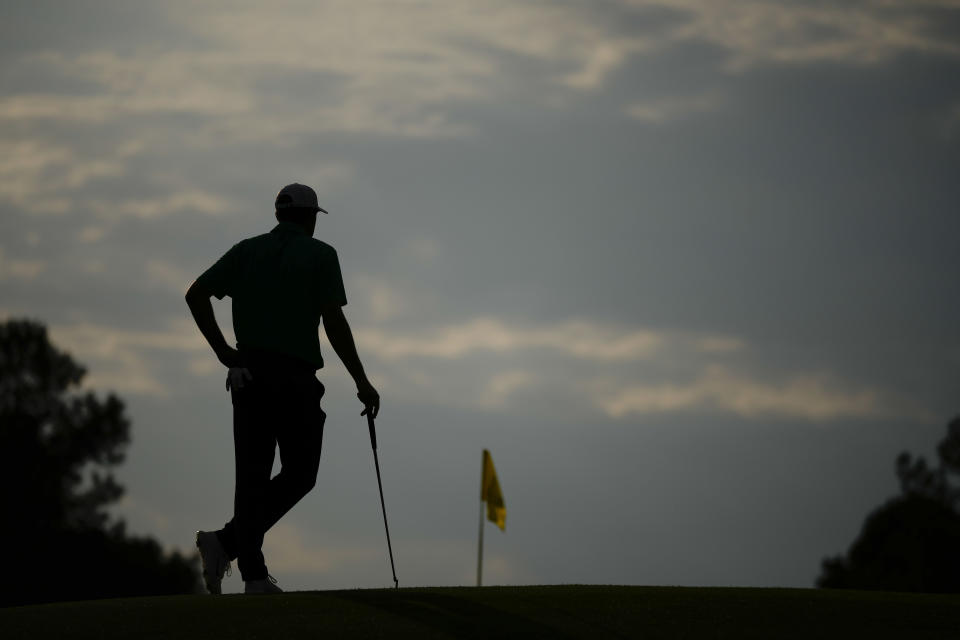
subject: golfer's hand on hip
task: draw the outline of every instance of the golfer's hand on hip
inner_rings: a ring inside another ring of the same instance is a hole
[[[229,392],[232,388],[237,389],[243,389],[245,381],[252,380],[252,375],[247,368],[239,367],[231,367],[228,371],[226,382],[226,388]]]
[[[380,398],[378,393],[368,380],[362,380],[358,385],[358,390],[357,397],[363,403],[365,408],[360,415],[367,415],[369,413],[372,417],[376,418],[378,414],[380,406]]]

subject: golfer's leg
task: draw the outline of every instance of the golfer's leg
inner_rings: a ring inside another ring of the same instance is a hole
[[[254,385],[249,385],[241,390],[234,390],[234,431],[236,476],[234,518],[220,534],[228,554],[237,557],[240,571],[244,581],[266,578],[267,572],[262,551],[263,536],[267,497],[276,443],[271,423],[277,418],[270,413],[271,398],[266,397],[265,390]]]
[[[321,454],[323,431],[326,415],[319,405],[324,391],[323,385],[312,376],[291,387],[283,422],[277,425],[276,435],[281,459],[281,471],[269,482],[264,517],[265,532],[271,527],[315,486]]]

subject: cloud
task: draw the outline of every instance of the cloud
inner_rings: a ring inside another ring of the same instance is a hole
[[[889,405],[879,391],[870,389],[843,391],[844,384],[828,375],[793,375],[783,384],[753,380],[718,365],[710,365],[694,380],[685,384],[657,384],[631,385],[613,394],[607,394],[597,389],[598,404],[606,414],[614,418],[622,418],[632,415],[685,411],[724,412],[751,419],[767,416],[795,417],[816,421],[822,421],[846,418],[877,418],[901,415],[901,411]]]
[[[50,94],[21,94],[0,100],[0,120],[51,120],[91,124],[103,124],[121,117],[136,115],[156,115],[179,112],[193,114],[224,115],[246,111],[243,101],[247,96],[222,92],[194,83],[189,83],[170,94],[139,88],[139,92],[124,96],[114,86],[109,94],[94,96],[81,96]],[[82,74],[97,64],[117,74],[129,67],[131,61],[108,53],[77,58],[50,58],[50,63],[60,68]],[[133,63],[149,67],[149,61],[140,60]],[[172,83],[163,90],[174,88]]]
[[[741,365],[718,363],[714,360],[740,354],[747,348],[738,338],[620,328],[582,321],[566,322],[540,328],[514,328],[488,317],[441,329],[434,335],[415,338],[391,337],[382,332],[356,331],[362,350],[384,359],[377,367],[381,391],[399,399],[501,412],[527,397],[538,400],[525,406],[566,412],[594,408],[613,420],[656,413],[730,413],[752,421],[770,416],[798,418],[816,422],[841,419],[906,417],[927,421],[931,417],[907,401],[876,389],[850,383],[826,372],[791,372],[788,367],[776,376],[752,374]],[[156,353],[178,353],[186,368],[193,376],[207,376],[217,368],[201,335],[187,319],[179,319],[162,331],[127,330],[93,324],[51,325],[51,338],[91,367],[87,386],[146,395],[167,396],[174,394],[181,377],[156,365]],[[541,352],[540,357],[520,356],[521,366],[511,366],[520,351]],[[694,372],[688,382],[665,382],[684,372]],[[550,356],[572,359],[567,366],[545,357]],[[485,352],[501,355],[495,361],[478,357]]]
[[[14,142],[4,141],[0,144],[0,199],[6,200],[25,210],[47,213],[64,213],[70,205],[65,199],[51,195],[50,182],[57,183],[58,176],[49,174],[60,171],[60,182],[64,173],[75,159],[73,153],[67,147],[45,144],[37,140],[26,140]]]
[[[480,7],[468,2],[429,2],[413,4],[336,2],[297,8],[297,20],[279,6],[167,2],[170,23],[197,37],[193,50],[133,50],[121,54],[91,43],[92,50],[69,55],[48,50],[23,55],[17,63],[29,66],[35,76],[72,77],[99,86],[99,93],[77,95],[33,92],[8,95],[0,99],[0,119],[101,124],[125,117],[183,113],[216,118],[202,128],[235,139],[270,139],[299,132],[340,131],[419,137],[460,136],[472,132],[471,123],[453,120],[449,107],[459,102],[492,103],[502,91],[518,85],[501,58],[502,53],[540,63],[555,85],[581,92],[603,89],[610,74],[632,57],[695,41],[715,43],[731,53],[728,67],[734,71],[769,62],[807,63],[821,61],[873,63],[910,49],[956,56],[960,46],[931,29],[932,19],[910,3],[864,3],[833,6],[732,0],[707,3],[693,0],[635,0],[623,2],[625,10],[670,10],[684,17],[653,30],[627,32],[602,19],[604,14],[590,3],[570,4],[493,2]],[[283,92],[263,88],[284,75],[291,77]],[[303,98],[295,108],[276,99],[285,94]]]
[[[380,323],[403,315],[409,311],[411,307],[409,294],[398,287],[394,286],[385,279],[368,275],[362,274],[350,278],[350,285],[349,289],[351,298],[359,297],[363,303],[365,315],[371,322]]]
[[[432,139],[476,134],[479,128],[462,106],[494,106],[518,99],[539,107],[569,103],[564,98],[607,90],[616,72],[629,62],[673,48],[703,43],[719,46],[725,71],[737,73],[768,64],[876,64],[906,52],[960,56],[960,45],[936,26],[936,8],[954,6],[946,2],[856,2],[835,5],[747,0],[623,0],[617,3],[484,2],[452,1],[444,3],[335,2],[284,9],[284,3],[259,4],[164,2],[166,29],[178,29],[186,45],[165,49],[148,44],[121,52],[100,39],[67,54],[45,47],[7,57],[5,65],[28,70],[32,82],[22,90],[9,89],[0,94],[0,119],[7,130],[22,132],[22,140],[1,142],[6,160],[0,160],[0,196],[31,212],[64,213],[83,205],[108,216],[114,204],[98,197],[80,202],[69,193],[96,180],[122,177],[129,170],[124,162],[131,154],[162,158],[174,148],[207,151],[250,142],[286,148],[323,132]],[[230,204],[187,177],[163,188],[180,196],[128,199],[119,204],[124,212],[143,219],[188,210],[219,214]],[[630,117],[653,124],[709,111],[721,105],[715,93],[690,96],[655,95],[630,101],[622,108]],[[127,149],[73,149],[62,135],[49,142],[51,126],[65,125],[77,131],[101,132],[106,124]],[[661,22],[647,17],[665,11],[676,18]],[[64,90],[63,77],[85,90]]]
[[[322,132],[426,138],[470,134],[478,130],[464,105],[508,108],[526,99],[525,108],[540,109],[558,95],[575,97],[604,91],[633,74],[618,74],[627,64],[668,49],[706,43],[717,45],[729,73],[770,64],[876,64],[906,51],[956,56],[959,46],[933,27],[934,2],[774,3],[749,0],[627,0],[617,3],[512,3],[428,2],[412,4],[343,2],[298,7],[296,15],[276,5],[171,2],[162,8],[180,31],[177,48],[149,46],[120,49],[110,40],[90,41],[65,54],[40,41],[34,53],[10,53],[4,67],[29,64],[30,84],[0,92],[0,116],[6,132],[0,161],[0,198],[28,212],[95,214],[66,233],[89,245],[118,230],[109,224],[124,216],[152,220],[191,211],[218,217],[242,204],[234,191],[214,185],[230,171],[210,171],[200,183],[194,167],[250,141],[284,147]],[[706,336],[574,320],[538,325],[489,317],[409,332],[380,325],[420,313],[419,303],[390,285],[390,279],[371,275],[359,288],[374,324],[357,332],[363,349],[388,362],[418,360],[424,384],[459,366],[492,407],[559,381],[548,369],[558,358],[593,367],[650,367],[652,386],[677,378],[670,361],[681,355],[685,374],[745,351],[738,337]],[[714,92],[642,96],[615,91],[625,113],[643,123],[660,124],[676,117],[692,117],[721,106],[723,96]],[[131,338],[121,343],[111,367],[118,383],[146,390],[162,378],[139,352],[150,348]],[[179,292],[192,278],[170,262],[146,262],[147,283]],[[433,267],[444,249],[435,238],[425,236],[396,249],[399,256]],[[43,262],[0,256],[0,278],[30,279],[43,272]],[[331,180],[352,178],[353,166],[323,163],[308,170]],[[89,246],[77,268],[96,274],[105,269]],[[664,9],[674,18],[650,29],[645,17]],[[205,370],[200,358],[189,363],[192,371]]]
[[[37,213],[64,214],[74,208],[75,202],[70,193],[98,179],[124,176],[123,159],[132,152],[127,145],[106,153],[105,157],[95,158],[88,152],[82,152],[59,142],[46,141],[38,137],[27,139],[0,141],[0,200],[6,200],[29,212]]]
[[[146,262],[147,284],[159,287],[181,295],[184,295],[196,276],[185,269],[168,262],[154,259]]]
[[[0,281],[15,279],[18,280],[33,280],[45,270],[46,266],[46,262],[42,260],[36,260],[8,258],[4,255],[4,250],[0,247]]]
[[[430,108],[458,94],[477,94],[470,84],[449,74],[447,89],[425,77],[419,82],[415,73],[389,74],[398,61],[385,50],[369,51],[366,58],[375,57],[383,64],[375,73],[385,86],[371,86],[371,69],[356,69],[349,58],[331,54],[328,42],[313,56],[300,54],[306,43],[308,49],[324,45],[315,33],[303,43],[290,39],[263,38],[262,14],[254,10],[245,12],[230,8],[241,21],[234,21],[237,29],[258,32],[240,45],[234,35],[225,41],[209,43],[214,48],[189,51],[144,51],[121,55],[107,50],[68,56],[51,51],[27,60],[42,74],[77,78],[99,85],[100,92],[94,95],[66,95],[55,93],[10,95],[0,99],[0,120],[19,122],[57,121],[83,125],[99,125],[124,119],[180,114],[207,118],[185,138],[206,146],[215,141],[261,141],[323,131],[376,133],[408,137],[461,135],[469,129],[463,124],[450,123],[445,113]],[[317,99],[295,100],[289,88],[281,92],[264,92],[259,85],[284,74],[316,74],[303,89],[316,94]],[[216,40],[221,33],[217,24],[224,15],[207,15],[211,26],[207,35]],[[344,87],[335,79],[345,73],[354,76]],[[191,9],[194,21],[204,18]],[[267,45],[266,50],[257,46],[257,41]],[[438,60],[432,67],[442,67]]]
[[[779,383],[732,364],[720,364],[714,360],[740,354],[747,348],[741,340],[731,337],[619,328],[583,321],[564,322],[542,327],[514,327],[494,318],[481,318],[411,338],[368,329],[355,331],[362,350],[383,359],[379,366],[381,391],[408,400],[500,411],[532,392],[547,406],[574,403],[567,409],[594,407],[613,420],[654,413],[708,412],[731,413],[750,420],[773,416],[801,418],[816,422],[839,419],[907,417],[924,420],[930,417],[901,399],[892,398],[881,390],[853,385],[827,373],[782,371]],[[91,367],[87,386],[162,397],[174,393],[178,381],[158,367],[153,356],[158,352],[181,353],[187,371],[196,376],[208,376],[216,367],[200,334],[187,319],[179,319],[164,331],[125,330],[94,324],[52,325],[52,339]],[[154,276],[164,285],[180,278],[164,265],[153,265]],[[688,382],[664,382],[685,371],[695,373]],[[551,356],[571,359],[569,366],[544,357]],[[478,357],[483,353],[499,354],[495,361]]]
[[[827,62],[843,64],[877,64],[901,53],[916,52],[952,56],[960,55],[960,45],[948,34],[937,29],[937,14],[926,9],[955,6],[946,1],[919,3],[908,0],[889,2],[808,3],[800,2],[768,2],[761,0],[724,0],[709,2],[697,0],[625,0],[625,4],[636,8],[665,7],[685,12],[690,20],[676,26],[667,37],[676,42],[700,41],[718,45],[730,53],[725,65],[728,71],[740,72],[759,65],[772,64],[805,64]]]
[[[660,97],[645,101],[635,102],[626,108],[626,114],[632,118],[651,124],[661,124],[669,120],[673,120],[693,114],[715,110],[723,103],[722,98],[716,93],[707,93],[690,96]]]
[[[400,248],[401,254],[422,265],[426,265],[433,264],[443,253],[443,249],[439,241],[434,237],[425,234],[421,231],[416,235],[405,240]]]
[[[115,218],[121,216],[130,216],[143,219],[152,219],[183,212],[195,212],[210,215],[219,215],[231,209],[231,203],[229,199],[221,195],[197,189],[185,191],[177,191],[161,197],[108,200],[90,200],[86,204],[89,209],[103,218]]]
[[[88,323],[81,323],[70,325],[50,324],[51,340],[61,348],[76,356],[90,371],[84,382],[87,387],[161,397],[169,396],[172,392],[171,387],[165,380],[152,356],[158,353],[179,353],[186,356],[199,355],[209,349],[202,336],[190,320],[182,319],[170,323],[168,330],[135,330]],[[191,370],[198,369],[193,363]]]
[[[126,492],[112,508],[118,512],[125,519],[131,518],[154,534],[169,534],[171,530],[171,520],[169,516],[153,506],[148,504],[143,498],[136,498]]]
[[[798,418],[815,422],[856,418],[907,418],[925,421],[931,417],[908,398],[895,396],[883,389],[840,378],[828,371],[803,371],[781,361],[773,372],[759,372],[757,364],[764,356],[735,336],[617,326],[581,320],[535,326],[486,317],[407,335],[395,330],[360,329],[356,333],[361,350],[382,359],[375,368],[385,376],[384,393],[417,401],[495,411],[529,408],[540,411],[599,412],[611,419],[625,419],[635,415],[700,412],[733,414],[752,421],[770,416]]]
[[[473,124],[453,117],[450,107],[460,104],[494,104],[505,92],[529,84],[504,66],[503,55],[520,57],[542,66],[549,83],[581,92],[601,89],[607,76],[632,54],[671,40],[662,34],[621,36],[610,34],[591,14],[589,5],[496,2],[480,8],[472,3],[455,1],[411,4],[337,2],[297,8],[298,20],[278,6],[166,2],[170,22],[197,37],[193,50],[159,50],[148,48],[118,53],[91,42],[92,50],[69,54],[45,50],[20,56],[18,66],[30,68],[32,77],[71,78],[94,85],[99,91],[82,94],[31,91],[0,97],[0,120],[15,122],[66,122],[88,126],[147,116],[186,114],[206,118],[188,137],[205,145],[216,140],[278,142],[304,133],[343,132],[408,137],[447,137],[473,134]],[[282,38],[263,37],[268,33],[284,33]]]
[[[76,237],[79,242],[85,244],[95,243],[102,239],[106,235],[106,231],[103,227],[95,226],[86,226],[79,230]]]
[[[651,42],[634,38],[610,38],[599,36],[592,43],[583,48],[582,57],[576,70],[561,77],[561,84],[574,89],[586,91],[596,90],[602,87],[607,76],[615,69],[623,64],[630,54],[654,48]]]
[[[593,405],[605,389],[601,386],[585,393],[585,382],[617,371],[621,381],[636,379],[641,373],[656,376],[677,368],[694,366],[709,358],[734,356],[746,347],[737,337],[611,325],[587,320],[572,320],[541,325],[510,323],[496,317],[479,317],[459,323],[406,333],[395,329],[360,328],[354,331],[362,351],[381,359],[378,369],[383,375],[385,393],[418,401],[499,411],[521,402],[530,406],[558,406],[584,402]],[[535,396],[537,402],[524,402]]]
[[[731,337],[717,336],[707,336],[698,338],[694,342],[696,351],[706,354],[725,354],[735,352],[743,348],[745,344],[740,339]]]
[[[471,353],[484,351],[503,353],[526,349],[543,349],[562,353],[584,359],[606,361],[627,361],[648,358],[670,340],[677,339],[665,332],[641,329],[620,329],[586,321],[570,321],[546,326],[534,327],[509,324],[494,317],[481,317],[459,324],[436,328],[418,335],[401,335],[371,328],[359,329],[357,333],[365,348],[386,359],[417,357],[448,359],[458,358]]]
[[[210,358],[208,354],[206,357],[202,357],[191,358],[188,363],[188,369],[190,373],[199,378],[203,378],[223,371],[223,366],[216,359]]]
[[[305,537],[299,527],[289,522],[284,521],[276,523],[265,536],[263,550],[265,556],[269,558],[270,568],[278,572],[311,572],[324,573],[341,566],[360,562],[375,557],[379,559],[383,549],[356,545],[340,544],[323,547],[316,547],[306,544]]]
[[[96,243],[111,227],[103,223],[127,218],[150,220],[185,213],[219,216],[241,208],[229,193],[198,186],[194,174],[173,170],[155,174],[143,174],[131,167],[131,159],[142,154],[163,152],[143,138],[121,139],[112,144],[68,146],[65,142],[38,137],[0,141],[0,201],[6,200],[26,212],[44,214],[92,214],[99,219],[99,224],[88,225],[76,233],[80,243]],[[354,170],[350,164],[342,162],[299,163],[297,174],[315,184],[319,182],[328,188],[346,183],[352,178]],[[121,196],[105,194],[129,191],[131,187],[151,195]],[[151,136],[162,135],[163,128],[152,130]],[[177,138],[180,133],[169,130],[171,138]]]
[[[484,388],[480,390],[477,396],[477,404],[484,408],[496,408],[503,407],[511,395],[517,391],[534,385],[538,379],[536,375],[528,371],[522,370],[511,370],[496,374],[490,378]]]
[[[386,559],[385,543],[379,539],[366,544],[356,540],[333,540],[322,530],[310,530],[287,520],[279,522],[265,534],[263,551],[272,572],[296,575],[310,573],[319,574],[326,579],[355,580],[361,575],[381,575]],[[407,586],[453,580],[454,584],[472,585],[476,579],[476,540],[407,538],[394,539],[394,552],[404,558],[407,566],[413,568],[404,574]],[[484,557],[484,581],[489,584],[514,583],[524,580],[535,581],[522,561],[490,550]],[[324,540],[323,545],[311,544],[310,540]]]

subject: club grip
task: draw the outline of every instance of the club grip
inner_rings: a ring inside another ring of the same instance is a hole
[[[377,444],[375,428],[374,421],[373,417],[368,410],[367,419],[370,437],[371,443],[373,450],[377,451]]]

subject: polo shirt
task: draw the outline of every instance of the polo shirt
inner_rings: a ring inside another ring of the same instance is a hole
[[[300,226],[289,222],[281,222],[269,232],[243,240],[235,245],[197,279],[198,283],[220,300],[227,294],[232,300],[233,325],[238,349],[262,350],[297,357],[319,368],[323,367],[318,334],[322,310],[329,305],[344,306],[347,302],[338,257],[334,247],[307,235]]]

